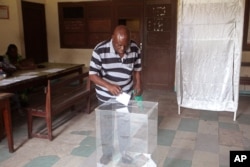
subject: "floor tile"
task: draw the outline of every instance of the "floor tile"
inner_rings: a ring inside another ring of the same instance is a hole
[[[200,120],[199,123],[198,132],[201,133],[214,135],[218,135],[218,122],[214,121],[210,121]]]
[[[219,163],[220,167],[222,166],[229,167],[230,166],[229,162],[230,162],[229,154],[225,155],[221,155],[220,153],[219,158]]]
[[[192,162],[192,167],[214,167],[219,166],[219,159],[218,154],[208,152],[200,151],[195,151],[194,154]]]
[[[222,111],[218,112],[218,121],[221,122],[231,122],[229,123],[233,122],[234,113],[232,112],[225,112]]]
[[[166,158],[165,162],[164,163],[163,167],[191,167],[192,165],[192,161],[186,160],[177,159],[171,158]]]
[[[187,160],[192,161],[193,157],[194,150],[190,149],[186,149],[180,148],[171,147],[168,152],[168,155],[166,155],[170,158],[175,159]]]
[[[239,125],[235,123],[231,123],[219,122],[219,126],[220,128],[232,130],[239,131]]]
[[[245,124],[250,125],[250,115],[246,114],[240,114],[238,118],[237,117],[237,122],[241,124]]]
[[[171,130],[159,129],[158,130],[158,143],[157,141],[158,145],[168,146],[172,146],[171,145],[173,142],[175,135],[176,131]]]
[[[161,122],[159,125],[160,130],[161,129],[164,129],[177,130],[181,119],[177,117],[165,117]]]
[[[27,164],[23,167],[50,167],[54,165],[59,159],[59,157],[54,155],[50,156],[41,156],[37,158],[33,159]]]
[[[184,131],[177,131],[175,137],[171,146],[172,147],[176,148],[180,148],[190,150],[194,150],[197,138],[197,133]]]
[[[12,156],[11,152],[10,154],[7,146],[1,146],[0,149],[0,156],[1,154],[0,158],[0,162],[1,162],[11,157]]]
[[[197,132],[198,131],[199,121],[198,119],[186,118],[182,118],[179,125],[178,130],[185,131]]]
[[[87,165],[95,167],[94,164],[94,163],[96,160],[93,161],[92,159],[92,164],[90,165],[88,164],[91,164],[86,161],[88,158],[78,156],[66,155],[64,156],[63,156],[51,167],[84,167],[86,164],[86,167],[87,167]]]
[[[200,118],[201,120],[210,121],[218,121],[218,112],[214,111],[201,111]]]
[[[73,155],[79,156],[88,157],[96,150],[96,138],[92,137],[88,137],[86,138],[81,142],[79,147],[73,149],[71,153]]]
[[[240,131],[242,132],[244,137],[250,139],[250,125],[240,124],[239,125]]]
[[[181,108],[181,112],[180,116],[183,118],[189,118],[196,119],[194,118],[199,119],[200,117],[200,111],[198,110],[194,110],[186,108]]]
[[[229,146],[244,147],[243,140],[243,136],[241,132],[239,131],[230,130],[221,128],[219,130],[219,144],[222,145]]]
[[[155,151],[156,159],[158,163],[156,164],[161,167],[162,167],[167,156],[170,148],[169,146],[158,145],[156,150]]]
[[[203,151],[207,152],[218,153],[219,151],[219,146],[218,135],[214,135],[208,134],[198,133],[197,135],[197,139],[195,147],[195,150]]]

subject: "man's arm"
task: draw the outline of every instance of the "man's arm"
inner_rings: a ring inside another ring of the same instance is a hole
[[[142,89],[141,73],[140,71],[139,71],[134,71],[134,95],[136,96],[140,96],[141,95],[143,90]]]
[[[122,91],[121,87],[117,85],[113,84],[110,83],[104,80],[100,77],[97,75],[91,75],[93,74],[89,75],[91,81],[93,82],[97,85],[99,85],[106,88],[110,92],[114,95],[116,96],[120,94]]]

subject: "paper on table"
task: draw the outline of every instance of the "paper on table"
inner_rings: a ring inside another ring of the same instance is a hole
[[[119,94],[116,98],[117,101],[127,106],[129,102],[130,98],[130,95],[126,93],[122,92],[124,93]]]
[[[9,78],[6,78],[0,81],[0,86],[2,86],[18,82],[28,79],[37,77],[33,75],[34,76],[21,76]]]
[[[36,75],[39,73],[37,72],[29,72],[21,74],[21,76],[25,76]]]
[[[63,70],[62,68],[54,68],[52,69],[44,70],[43,72],[51,73],[56,72]]]

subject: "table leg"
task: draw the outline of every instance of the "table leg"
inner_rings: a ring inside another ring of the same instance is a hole
[[[14,152],[14,148],[13,137],[12,127],[11,116],[10,103],[8,99],[7,99],[3,100],[4,107],[3,110],[4,123],[6,132],[6,134],[8,142],[9,152],[12,152],[10,153]]]
[[[0,142],[4,137],[5,130],[4,130],[4,124],[3,124],[3,114],[2,111],[0,111]],[[1,109],[0,109],[1,110]]]

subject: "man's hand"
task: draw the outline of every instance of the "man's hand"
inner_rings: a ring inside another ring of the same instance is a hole
[[[120,86],[112,84],[108,84],[110,85],[106,88],[110,91],[108,92],[111,92],[111,94],[117,96],[122,93],[122,90]]]
[[[122,94],[122,90],[120,86],[110,83],[104,80],[100,77],[97,75],[89,75],[91,81],[98,85],[102,86],[108,89],[108,90],[111,94],[116,96],[120,94],[121,92]]]
[[[142,89],[139,87],[134,87],[134,96],[141,96],[142,94]]]
[[[133,85],[134,91],[134,96],[141,96],[143,91],[142,88],[141,82],[141,78],[140,71],[134,71],[133,76],[134,74],[134,87]]]

